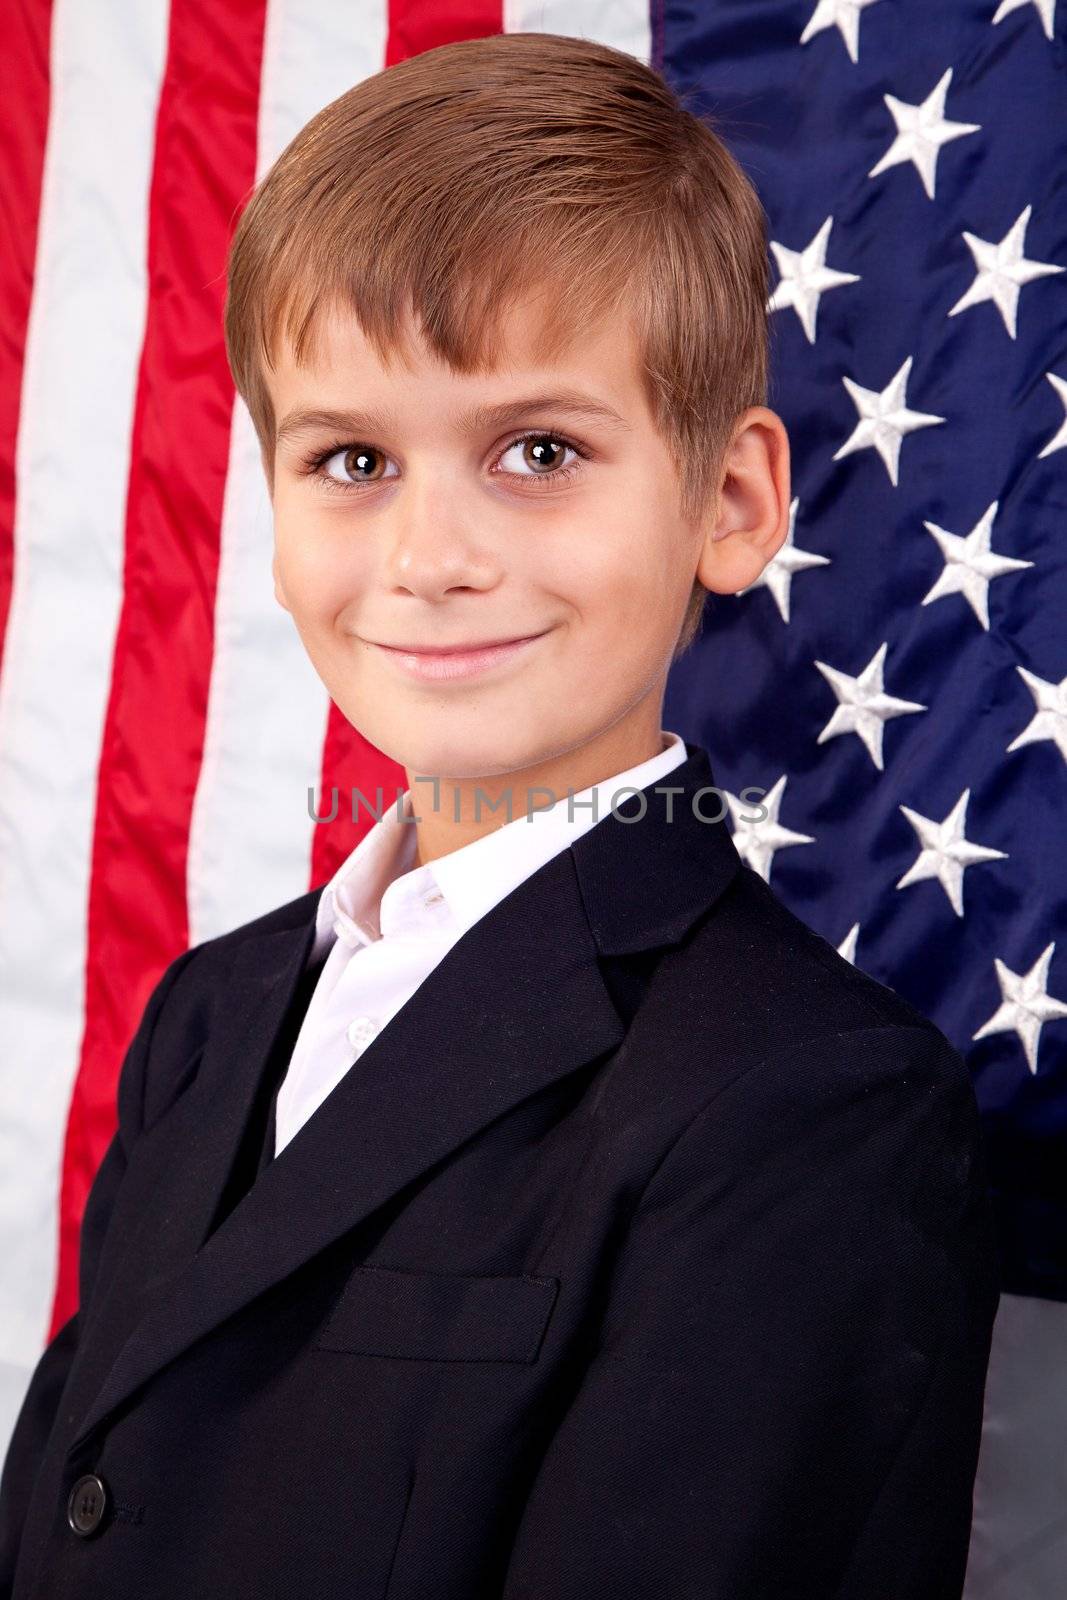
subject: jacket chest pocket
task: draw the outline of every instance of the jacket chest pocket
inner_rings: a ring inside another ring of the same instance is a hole
[[[435,1361],[534,1363],[559,1289],[559,1279],[533,1276],[475,1276],[414,1272],[375,1266],[363,1266],[354,1271],[316,1341],[316,1347],[366,1355]]]

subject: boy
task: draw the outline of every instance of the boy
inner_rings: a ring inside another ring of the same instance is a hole
[[[402,764],[409,783],[327,885],[175,960],[155,988],[121,1071],[117,1128],[83,1218],[80,1308],[40,1359],[7,1456],[0,1509],[0,1592],[14,1600],[337,1596],[352,1600],[571,1600],[592,1595],[647,1600],[948,1600],[962,1591],[997,1274],[977,1109],[965,1064],[933,1024],[810,932],[736,854],[703,749],[660,727],[667,668],[692,637],[704,595],[751,585],[785,540],[790,496],[787,435],[766,394],[766,242],[759,200],[719,141],[638,61],[587,41],[514,34],[436,50],[367,80],[323,110],[283,154],[243,214],[231,254],[226,329],[231,366],[259,433],[275,519],[274,585],[330,695],[363,735]]]

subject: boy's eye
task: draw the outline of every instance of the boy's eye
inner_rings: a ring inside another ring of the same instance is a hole
[[[524,436],[508,446],[499,459],[501,464],[514,452],[518,452],[517,461],[505,470],[542,477],[558,471],[567,451],[576,454],[575,448],[549,434],[531,434]]]
[[[548,432],[522,434],[505,447],[494,462],[492,473],[520,480],[524,489],[535,488],[542,480],[552,487],[567,480],[578,470],[586,452],[562,436]],[[304,466],[328,491],[346,493],[359,492],[361,485],[371,485],[397,476],[395,465],[385,453],[376,447],[347,443],[337,444],[311,458]],[[574,459],[566,461],[568,454]]]
[[[343,486],[347,483],[372,482],[380,481],[389,474],[384,470],[388,460],[384,453],[372,447],[358,446],[346,446],[321,459],[320,464],[325,477],[330,482]],[[327,470],[334,462],[338,463],[338,476]]]

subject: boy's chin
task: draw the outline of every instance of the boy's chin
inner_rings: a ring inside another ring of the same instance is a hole
[[[425,726],[402,726],[398,720],[382,722],[379,738],[366,726],[359,727],[365,738],[415,776],[467,782],[493,778],[534,766],[546,753],[520,713],[499,723],[496,718],[453,716],[445,712],[430,715]],[[427,807],[433,803],[433,789],[429,783],[414,785],[416,794],[424,796]]]

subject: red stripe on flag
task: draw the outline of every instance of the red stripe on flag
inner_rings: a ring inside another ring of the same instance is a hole
[[[51,0],[24,0],[24,4],[0,6],[0,60],[4,61],[9,91],[5,98],[5,136],[0,142],[0,190],[5,228],[5,247],[0,253],[0,309],[4,363],[0,386],[0,666],[9,614],[14,563],[15,466],[26,335],[33,285],[42,177],[50,101],[50,66]]]
[[[337,819],[316,827],[312,848],[311,887],[326,881],[373,824],[373,815],[361,804],[354,822],[349,798],[355,786],[374,804],[376,787],[381,784],[386,809],[406,783],[403,767],[367,743],[331,702],[323,753],[319,813],[329,816],[334,785],[340,793]],[[456,0],[445,7],[436,0],[390,0],[385,65],[392,66],[405,59],[447,43],[498,34],[503,31],[503,0]]]
[[[496,34],[503,31],[503,0],[452,0],[445,6],[438,0],[390,0],[385,66],[391,66],[403,60],[444,44]]]
[[[66,1134],[60,1213],[59,1265],[52,1334],[77,1307],[77,1238],[87,1192],[114,1129],[117,1072],[153,986],[168,963],[188,947],[186,860],[193,801],[202,757],[213,646],[213,615],[234,393],[222,337],[226,253],[239,210],[254,185],[265,0],[172,0],[167,59],[157,117],[148,232],[149,297],[135,408],[126,517],[124,587],[98,778],[89,908],[85,1030]]]

